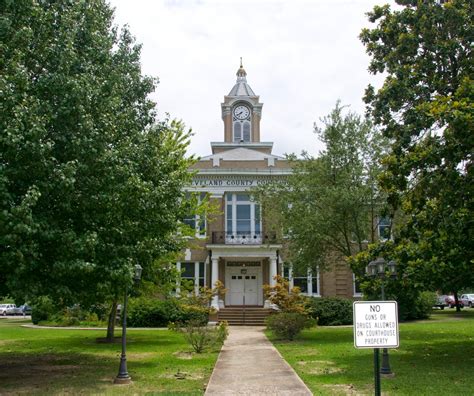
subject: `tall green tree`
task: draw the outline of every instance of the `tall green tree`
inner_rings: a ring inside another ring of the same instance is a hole
[[[190,210],[182,192],[190,177],[188,169],[194,158],[185,158],[189,137],[182,123],[168,120],[155,121],[155,103],[148,98],[158,80],[142,75],[140,64],[140,49],[127,29],[113,26],[113,11],[104,0],[78,1],[0,0],[0,132],[0,246],[0,294],[9,294],[19,299],[32,299],[45,294],[59,304],[81,303],[88,304],[109,299],[116,301],[127,283],[131,282],[133,265],[139,263],[147,276],[157,258],[180,247],[182,241],[178,238],[179,220]]]
[[[447,292],[456,292],[463,288],[474,287],[473,214],[474,185],[473,181],[474,123],[474,67],[473,56],[474,26],[473,22],[474,6],[471,0],[454,0],[442,2],[431,0],[417,1],[397,0],[398,8],[393,11],[388,5],[375,7],[368,15],[370,21],[377,24],[374,28],[363,30],[360,37],[371,57],[369,69],[372,73],[385,73],[386,77],[382,87],[376,90],[369,85],[365,97],[369,112],[391,143],[390,153],[384,160],[386,169],[381,178],[381,185],[388,194],[391,207],[403,210],[406,219],[395,242],[394,258],[398,259],[400,272],[414,284]]]
[[[322,127],[315,125],[314,131],[326,147],[316,158],[304,152],[302,158],[290,157],[293,172],[285,184],[270,185],[262,190],[260,195],[267,218],[276,219],[275,224],[266,224],[267,228],[283,229],[286,236],[289,259],[294,266],[325,270],[334,263],[365,249],[367,242],[374,239],[377,222],[383,210],[384,199],[378,189],[376,179],[380,170],[379,159],[384,151],[385,145],[384,140],[369,121],[352,112],[346,110],[338,102],[332,112],[322,119]]]

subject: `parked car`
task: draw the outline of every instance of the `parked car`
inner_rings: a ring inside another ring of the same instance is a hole
[[[7,315],[22,315],[23,313],[21,309],[14,304],[1,304],[0,307],[0,315],[6,316]]]
[[[32,311],[32,308],[26,304],[24,304],[19,307],[23,315],[31,315]]]
[[[445,300],[449,308],[455,308],[456,306],[455,299],[453,295],[448,295]],[[463,308],[464,306],[461,300],[458,297],[458,301],[460,308]]]
[[[449,306],[447,302],[446,301],[447,295],[439,295],[438,297],[437,295],[437,300],[433,307],[437,307],[443,310],[444,308]]]
[[[474,294],[462,294],[459,300],[464,304],[462,305],[472,308],[474,308]]]

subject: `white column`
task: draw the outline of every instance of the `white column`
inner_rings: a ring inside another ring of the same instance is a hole
[[[275,286],[276,284],[275,277],[277,274],[277,261],[276,257],[270,257],[270,286]]]
[[[199,276],[200,278],[199,267],[200,267],[199,262],[195,262],[194,282],[194,286],[195,294],[198,295],[199,293]]]
[[[313,292],[312,287],[312,273],[311,269],[308,269],[307,274],[307,294],[310,296],[312,296]]]
[[[212,257],[212,261],[211,280],[211,288],[214,288],[217,281],[218,281],[219,277],[218,270],[219,272],[218,264],[219,258],[217,257]],[[219,306],[218,297],[217,295],[212,298],[211,305],[214,309],[219,310]]]
[[[176,262],[176,267],[178,274],[177,282],[176,287],[176,295],[178,296],[180,295],[181,275],[181,262]]]
[[[293,267],[291,264],[289,267],[289,286],[290,290],[294,288],[294,284],[293,271]]]

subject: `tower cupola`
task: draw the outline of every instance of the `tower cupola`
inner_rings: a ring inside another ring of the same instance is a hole
[[[237,79],[235,84],[227,96],[224,97],[224,103],[221,104],[222,110],[222,117],[224,121],[224,138],[225,142],[242,144],[260,142],[260,122],[262,106],[263,104],[259,102],[259,96],[257,96],[247,82],[247,73],[242,64],[242,58],[240,58],[240,66],[236,73]]]

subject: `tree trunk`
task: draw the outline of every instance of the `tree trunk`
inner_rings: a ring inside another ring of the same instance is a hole
[[[115,322],[116,322],[117,308],[118,303],[116,299],[115,298],[112,302],[111,309],[108,319],[107,333],[106,340],[108,342],[113,342],[114,338]]]
[[[460,303],[459,301],[457,292],[452,293],[454,294],[455,303],[456,307],[456,312],[460,312],[461,310]]]

